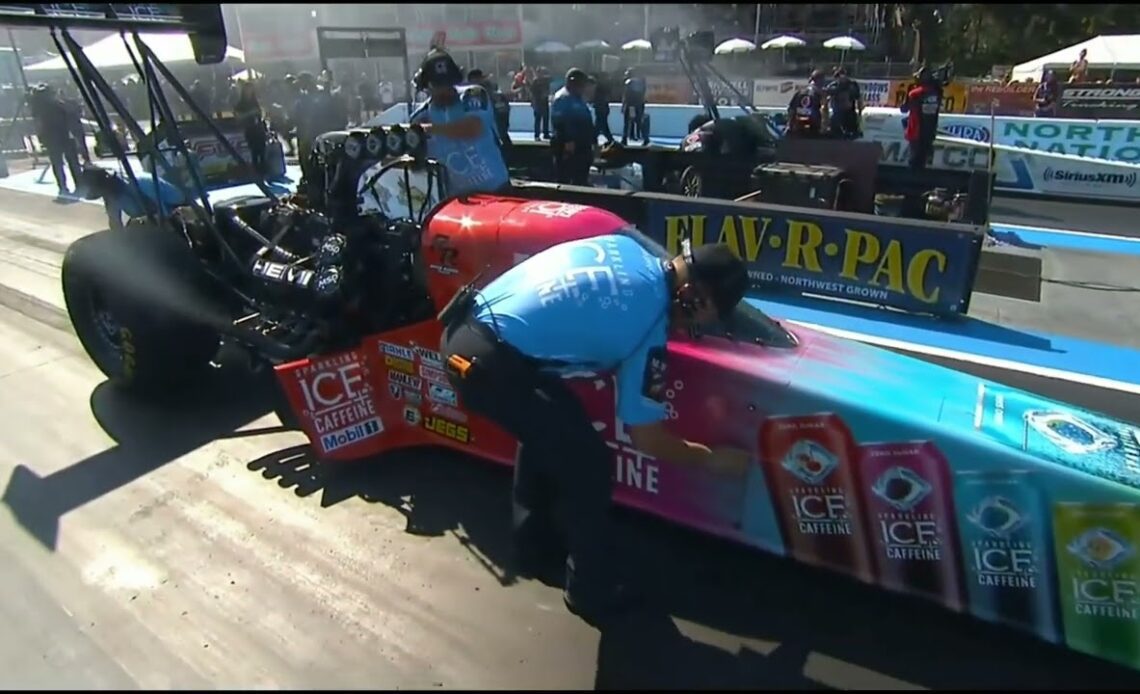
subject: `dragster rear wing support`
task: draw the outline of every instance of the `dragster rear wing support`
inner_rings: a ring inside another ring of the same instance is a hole
[[[106,4],[100,3],[28,4],[0,4],[0,26],[43,28],[63,30],[80,29],[128,32],[141,31],[152,33],[187,33],[193,46],[196,63],[203,65],[214,64],[224,60],[227,43],[226,32],[220,4],[157,4]]]

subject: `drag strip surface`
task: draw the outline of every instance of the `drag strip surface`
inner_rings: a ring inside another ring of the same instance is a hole
[[[1093,203],[1066,202],[1036,198],[1007,195],[995,193],[991,206],[991,223],[1001,223],[1102,234],[1140,239],[1140,206],[1130,206]]]
[[[634,513],[620,512],[616,531],[651,600],[644,612],[600,633],[565,612],[558,589],[512,576],[507,556],[510,471],[434,450],[412,451],[357,465],[328,467],[315,464],[300,434],[281,430],[258,383],[229,368],[178,404],[157,409],[132,402],[109,388],[66,327],[58,292],[58,265],[68,237],[99,225],[102,210],[0,191],[0,386],[0,619],[19,627],[0,630],[0,684],[10,687],[415,688],[885,688],[1138,687],[1139,675],[963,616],[754,551],[705,538]]]

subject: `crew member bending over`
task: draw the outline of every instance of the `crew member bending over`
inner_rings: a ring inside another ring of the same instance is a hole
[[[627,427],[634,446],[647,455],[682,465],[706,466],[721,474],[743,474],[751,456],[745,450],[712,447],[680,438],[665,428],[666,341],[670,331],[686,331],[727,318],[742,298],[748,283],[746,267],[725,245],[709,245],[669,260],[662,259],[631,235],[615,234],[562,243],[528,258],[464,300],[462,292],[453,302],[455,313],[445,310],[445,328],[441,346],[450,379],[466,408],[495,422],[521,442],[513,489],[513,546],[520,575],[544,575],[552,560],[566,567],[564,600],[570,610],[592,624],[632,605],[632,595],[623,585],[614,567],[619,555],[612,546],[609,523],[614,454],[562,377],[583,371],[615,373],[618,417]],[[563,523],[555,523],[555,503]]]
[[[457,89],[466,76],[447,52],[433,48],[425,58],[415,78],[415,89],[427,91],[430,97],[411,117],[411,122],[422,124],[428,134],[427,147],[428,156],[439,161],[447,171],[447,195],[500,191],[509,186],[509,173],[500,148],[500,141],[490,96],[482,85],[469,85]]]

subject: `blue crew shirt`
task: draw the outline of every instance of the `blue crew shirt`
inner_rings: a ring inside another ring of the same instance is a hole
[[[559,143],[572,142],[585,145],[591,145],[596,141],[593,116],[588,105],[580,95],[570,93],[565,87],[561,87],[551,101],[551,126],[553,130],[553,140]]]
[[[485,89],[478,85],[458,86],[459,97],[454,103],[442,107],[429,101],[412,115],[411,122],[441,124],[452,123],[472,115],[477,116],[484,126],[483,132],[473,140],[462,140],[443,136],[433,132],[428,139],[427,150],[428,156],[441,162],[447,171],[449,184],[448,193],[453,195],[495,191],[509,183],[509,173],[500,148],[491,99]]]
[[[504,341],[530,357],[564,363],[550,369],[565,375],[578,371],[617,371],[617,415],[630,426],[662,421],[666,416],[664,400],[669,297],[664,260],[628,235],[614,234],[567,242],[540,252],[507,271],[480,291],[475,311],[476,320],[493,328]]]

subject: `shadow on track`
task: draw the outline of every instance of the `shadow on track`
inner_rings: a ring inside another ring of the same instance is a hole
[[[1101,687],[1139,687],[1140,675],[929,604],[899,596],[726,542],[717,541],[637,513],[619,510],[615,529],[634,576],[640,577],[649,599],[646,607],[601,631],[595,685],[601,689],[638,688],[894,688],[918,686],[932,688],[1083,688],[1094,680]],[[508,550],[510,473],[505,469],[432,448],[399,452],[369,463],[332,466],[317,465],[306,446],[298,446],[252,461],[247,467],[302,497],[318,494],[324,508],[354,497],[396,509],[406,518],[406,531],[421,536],[454,537],[507,586],[517,580],[509,568]]]
[[[258,380],[234,367],[224,367],[215,371],[207,381],[178,401],[160,406],[135,400],[105,382],[96,387],[89,398],[94,418],[117,445],[42,478],[25,465],[16,465],[1,498],[10,508],[17,521],[46,548],[55,550],[59,521],[64,514],[117,489],[216,439],[225,438],[242,426],[270,411],[272,402],[264,380]]]

